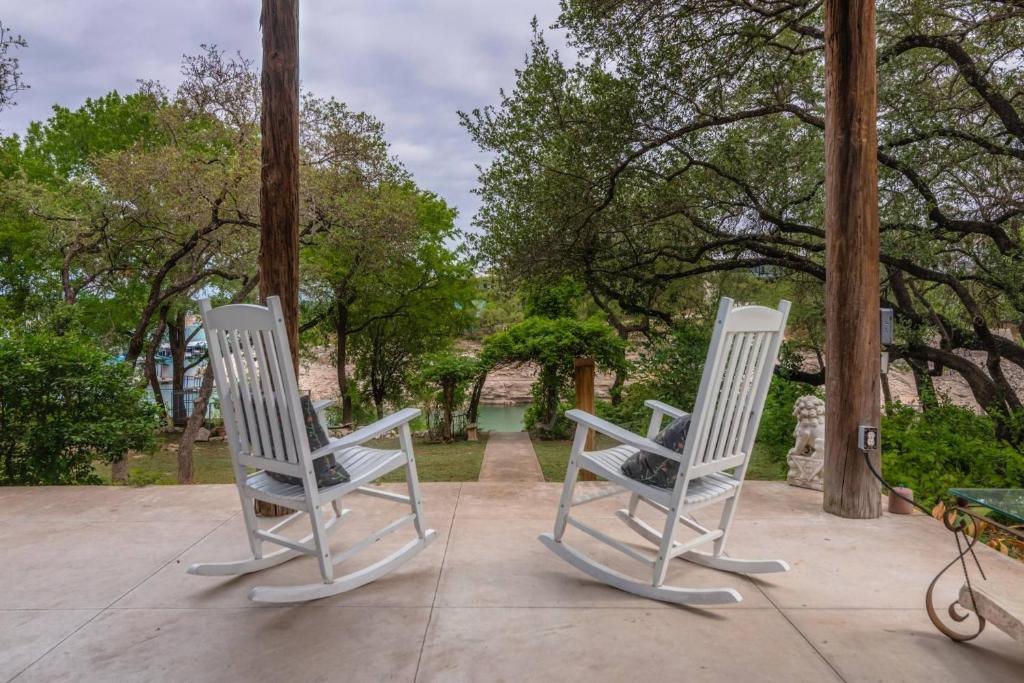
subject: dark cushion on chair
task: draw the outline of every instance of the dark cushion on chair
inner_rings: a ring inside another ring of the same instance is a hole
[[[340,484],[350,480],[350,475],[336,460],[334,454],[329,454],[313,461],[315,477],[319,488],[323,488]],[[310,450],[315,451],[329,444],[329,439],[320,422],[312,402],[309,396],[301,396],[300,403]],[[301,485],[302,479],[285,474],[267,471],[267,475],[279,481]]]
[[[673,489],[680,462],[644,451],[639,451],[624,462],[620,470],[628,477],[645,484],[667,489]],[[682,453],[690,425],[690,415],[685,415],[674,420],[655,436],[653,441],[675,452]]]

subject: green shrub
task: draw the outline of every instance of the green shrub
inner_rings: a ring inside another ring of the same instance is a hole
[[[692,410],[700,382],[710,338],[711,329],[708,325],[695,320],[689,320],[663,337],[656,338],[642,352],[635,364],[634,373],[640,378],[623,389],[621,401],[615,405],[605,402],[598,402],[596,413],[600,416],[635,432],[646,433],[651,411],[645,407],[644,402],[649,399],[656,399],[687,411]]]
[[[456,409],[465,402],[467,384],[478,376],[481,364],[475,358],[449,353],[436,353],[425,358],[423,367],[420,372],[420,382],[434,390],[434,396],[430,397],[440,405],[442,413],[442,426],[440,438],[445,442],[449,442],[454,438],[453,429],[453,415]]]
[[[532,387],[533,409],[526,414],[527,429],[544,439],[557,439],[563,436],[564,408],[562,404],[572,391],[574,359],[584,357],[592,357],[600,369],[616,369],[625,367],[625,344],[605,322],[595,319],[581,321],[570,318],[531,317],[506,330],[487,337],[484,341],[481,357],[481,366],[486,368],[535,362],[539,367],[538,376]]]
[[[145,389],[135,384],[131,369],[118,362],[91,343],[71,335],[57,337],[45,334],[16,332],[0,339],[0,483],[10,485],[95,483],[100,481],[93,471],[92,461],[112,462],[133,450],[151,450],[155,445],[155,429],[158,424],[156,406],[146,398]]]
[[[779,465],[785,465],[788,452],[794,445],[794,430],[798,421],[793,414],[794,405],[799,397],[806,395],[824,396],[821,388],[775,376],[772,380],[766,399],[757,436],[756,448],[760,457],[765,461]]]
[[[951,404],[945,403],[924,412],[900,404],[889,405],[882,421],[883,476],[894,486],[905,486],[914,490],[916,499],[929,508],[939,500],[948,498],[947,490],[952,487],[1015,488],[1024,486],[1024,453],[1010,445],[995,438],[995,426],[991,418]]]
[[[535,395],[535,400],[529,405],[524,413],[523,420],[524,429],[541,440],[562,440],[572,438],[576,424],[565,417],[565,413],[575,407],[573,402],[564,400],[560,401],[556,417],[553,423],[549,425],[545,425],[542,418],[543,412],[543,405],[537,400]]]

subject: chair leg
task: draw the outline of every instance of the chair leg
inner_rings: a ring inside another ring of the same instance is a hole
[[[679,518],[673,506],[668,513],[659,546],[658,555],[654,565],[652,585],[656,587],[662,586],[665,580],[669,564],[672,558],[671,553],[676,529],[679,522]]]
[[[579,468],[578,459],[584,448],[588,434],[588,428],[583,425],[578,425],[575,434],[567,467],[566,476],[555,522],[553,536],[554,542],[561,542],[565,532],[567,521],[572,504],[574,489],[577,482]]]
[[[628,513],[629,517],[635,517],[638,507],[640,500],[640,496],[635,493],[631,493],[628,508]]]
[[[727,500],[723,508],[718,527],[722,532],[722,536],[714,541],[712,553],[713,557],[719,557],[724,553],[725,545],[735,510],[739,492],[738,492]]]
[[[422,501],[416,466],[411,433],[408,423],[402,425],[399,431],[399,438],[400,446],[406,457],[405,473],[408,492],[412,512],[415,516],[414,522],[418,537],[421,539],[425,538],[428,530],[425,521],[422,508]]]
[[[259,525],[255,512],[255,500],[240,491],[240,495],[243,517],[245,523],[248,540],[254,559],[259,560],[263,558],[263,541],[255,535],[255,531],[259,529]]]
[[[321,573],[324,583],[331,583],[334,577],[333,564],[331,553],[323,521],[323,514],[319,505],[312,502],[310,509],[310,517],[312,528],[313,542],[317,550],[317,555]]]

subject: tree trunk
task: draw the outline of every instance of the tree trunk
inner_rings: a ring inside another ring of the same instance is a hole
[[[351,398],[348,392],[347,361],[348,317],[348,308],[339,297],[336,301],[335,329],[336,337],[336,369],[337,379],[342,405],[342,425],[348,425],[353,423],[353,408]]]
[[[577,358],[574,362],[574,376],[576,408],[584,411],[593,414],[595,406],[595,361],[591,358]],[[595,449],[595,433],[589,429],[584,448],[589,451]],[[596,475],[586,470],[579,470],[579,480],[596,480]]]
[[[442,433],[442,442],[447,443],[453,442],[453,408],[455,388],[454,383],[445,382],[442,387],[443,418]]]
[[[546,438],[551,438],[558,420],[559,396],[559,382],[557,370],[550,367],[542,367],[539,378],[541,385],[541,433]]]
[[[847,518],[875,518],[881,515],[880,487],[866,466],[858,446],[858,426],[880,424],[879,392],[880,362],[879,313],[879,235],[877,172],[875,17],[874,0],[825,0],[826,124],[826,177],[825,182],[826,264],[826,457],[824,473],[824,510]],[[880,466],[880,450],[868,454],[875,465]]]
[[[166,310],[162,312],[156,328],[153,333],[144,361],[144,370],[146,378],[154,395],[154,401],[160,408],[166,421],[168,410],[162,394],[162,390],[156,370],[155,356],[161,344],[166,328]]]
[[[187,347],[185,315],[183,310],[174,316],[174,321],[167,321],[168,335],[171,354],[172,368],[172,419],[174,427],[184,427],[188,419],[186,411],[185,390],[185,358]]]
[[[893,398],[887,374],[883,373],[880,378],[884,403],[888,405],[893,403]]]
[[[482,394],[483,387],[487,377],[487,372],[483,372],[475,381],[471,393],[467,413],[467,423],[472,424],[476,424],[478,420],[479,407]]]
[[[928,371],[927,362],[913,358],[908,358],[907,361],[911,368],[918,396],[922,411],[926,411],[931,409],[937,407],[937,396],[932,377]]]
[[[192,410],[179,443],[179,447],[177,455],[177,484],[194,484],[194,449],[195,439],[199,429],[204,426],[206,419],[207,406],[214,387],[214,378],[213,367],[209,362],[204,370],[201,384],[194,401]]]
[[[260,270],[260,300],[275,295],[280,296],[294,369],[298,375],[298,321],[299,251],[298,228],[299,204],[299,62],[298,39],[299,7],[298,0],[262,0],[261,24],[262,32],[261,182],[260,196],[261,237],[259,258]],[[275,516],[292,512],[279,506],[257,503],[257,514]]]
[[[128,480],[128,468],[127,457],[112,461],[111,474],[111,478],[114,483],[126,484]]]

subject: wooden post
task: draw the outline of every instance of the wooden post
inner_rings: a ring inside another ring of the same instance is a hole
[[[826,105],[825,223],[826,227],[826,447],[824,474],[824,510],[847,518],[875,518],[881,515],[880,487],[867,468],[858,446],[858,425],[879,425],[880,340],[879,335],[879,230],[877,180],[875,13],[874,0],[826,0],[824,7],[825,29]],[[878,450],[871,454],[875,466],[879,464]]]
[[[298,0],[263,0],[261,17],[262,39],[261,177],[260,194],[261,241],[259,257],[261,302],[272,295],[280,296],[296,373],[298,369],[298,286],[299,248],[298,231],[299,209],[299,101]]]
[[[299,252],[298,229],[299,207],[299,67],[298,34],[299,0],[262,0],[261,26],[262,32],[261,180],[260,198],[261,239],[259,256],[261,301],[272,295],[280,296],[295,372],[298,373],[298,284]],[[256,512],[269,517],[289,514],[291,510],[257,501]]]
[[[576,408],[593,414],[595,407],[595,361],[591,358],[577,358],[574,362],[574,376]],[[593,450],[595,445],[595,434],[591,429],[588,433],[585,445],[585,450]],[[584,470],[579,471],[579,480],[596,480],[596,476],[591,472]]]

